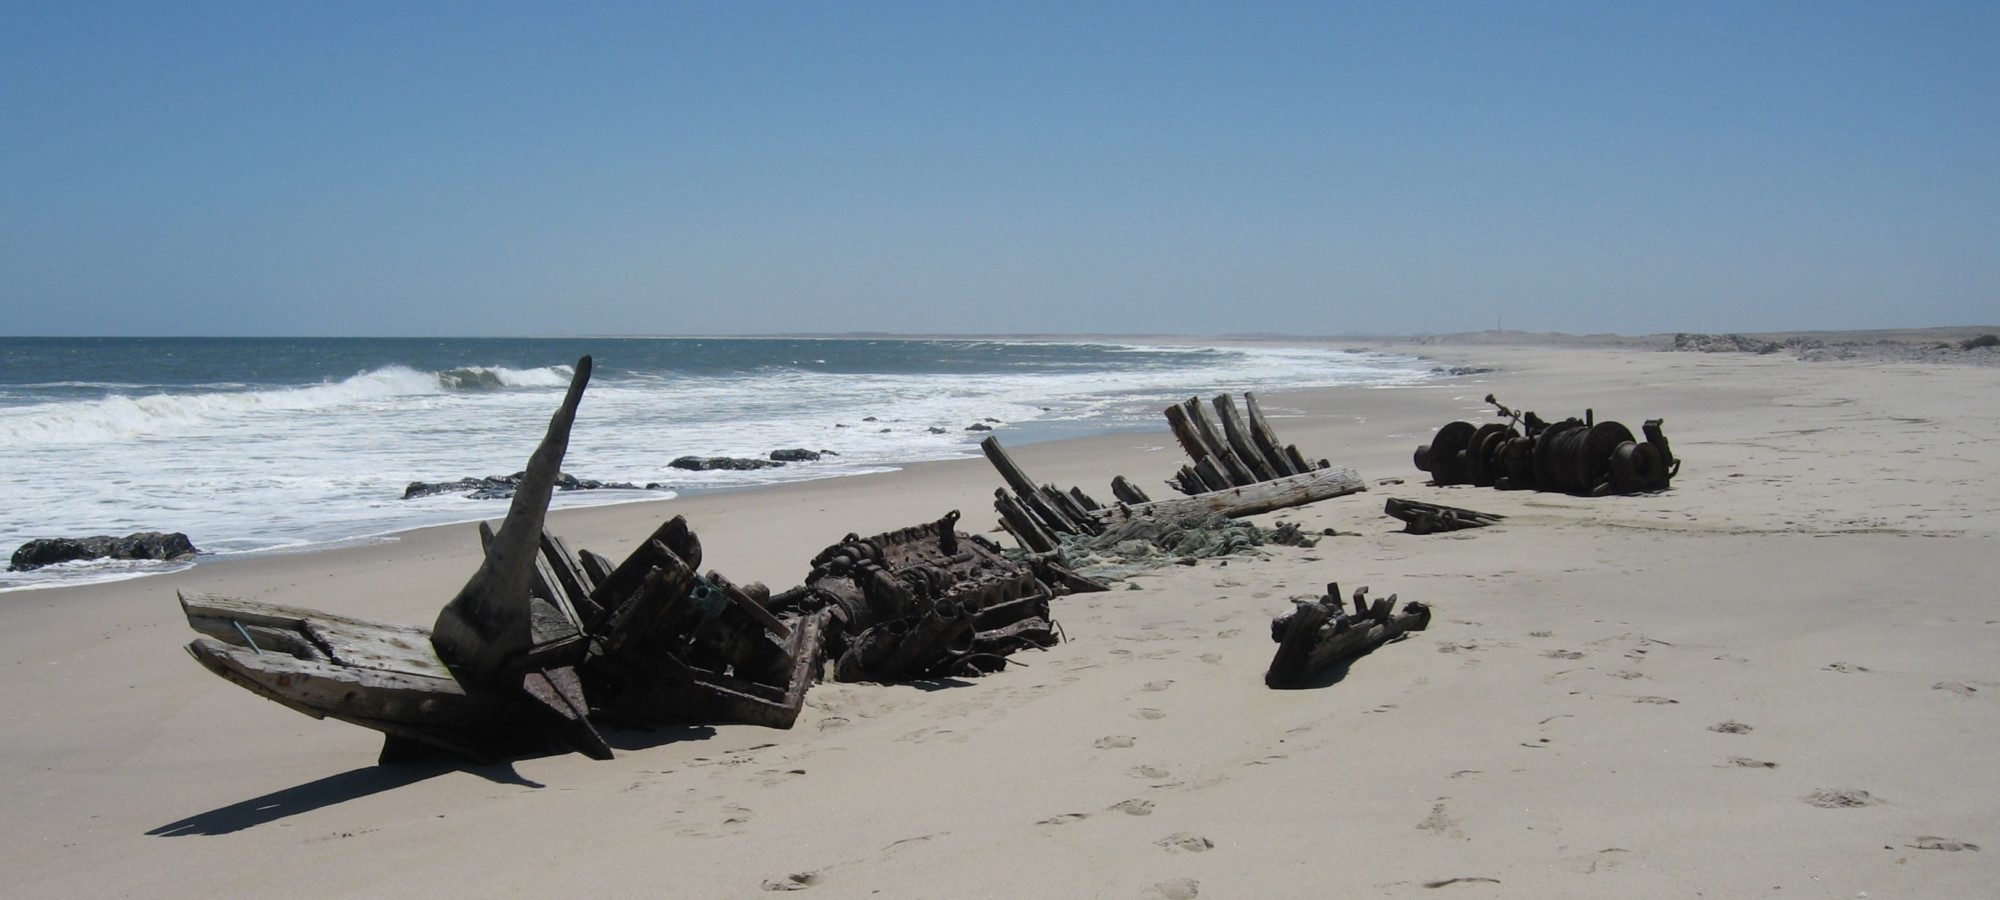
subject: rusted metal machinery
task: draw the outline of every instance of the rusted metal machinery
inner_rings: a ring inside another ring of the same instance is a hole
[[[1353,593],[1354,612],[1345,610],[1337,583],[1330,583],[1324,596],[1316,600],[1296,602],[1293,610],[1272,620],[1272,638],[1279,646],[1264,678],[1270,688],[1304,687],[1313,677],[1342,662],[1355,659],[1411,631],[1425,631],[1432,615],[1428,605],[1414,601],[1395,611],[1396,594],[1369,602],[1366,586]]]
[[[1637,441],[1629,428],[1616,421],[1597,421],[1589,409],[1583,417],[1548,423],[1532,412],[1517,412],[1501,404],[1490,394],[1486,397],[1509,422],[1478,425],[1461,421],[1442,426],[1428,445],[1418,447],[1413,457],[1417,469],[1430,473],[1435,485],[1471,484],[1508,490],[1531,489],[1593,496],[1666,491],[1680,467],[1662,430],[1663,419],[1647,420],[1641,428],[1646,439]]]
[[[1054,589],[1032,567],[1009,560],[991,540],[954,530],[960,516],[956,509],[935,522],[865,538],[852,534],[817,555],[805,584],[773,598],[773,609],[805,616],[827,616],[826,645],[835,680],[884,682],[985,673],[1005,667],[1007,655],[1024,648],[1053,646],[1057,638],[1050,614],[1050,600],[1062,591],[1103,590],[1104,586],[1073,574]]]
[[[1010,488],[997,489],[995,506],[1003,526],[1023,547],[1040,554],[1059,550],[1061,535],[1084,536],[1101,534],[1107,524],[1135,518],[1209,512],[1238,517],[1299,505],[1368,489],[1354,469],[1307,460],[1294,445],[1283,445],[1260,411],[1254,394],[1243,394],[1247,420],[1227,393],[1213,398],[1214,418],[1198,397],[1165,409],[1170,428],[1192,461],[1166,481],[1187,497],[1155,501],[1121,475],[1110,484],[1116,503],[1104,506],[1075,486],[1066,491],[1033,481],[994,438],[989,436],[980,446]]]
[[[741,722],[788,728],[796,718],[819,661],[822,615],[775,616],[764,607],[762,586],[737,587],[715,573],[697,577],[701,546],[681,518],[666,523],[621,564],[588,552],[575,556],[542,525],[592,361],[583,357],[562,404],[529,462],[499,531],[480,525],[485,559],[429,630],[247,599],[185,594],[180,599],[190,626],[204,634],[187,648],[204,667],[254,693],[317,718],[333,717],[387,734],[381,757],[386,763],[442,751],[483,761],[564,748],[607,759],[612,751],[593,725],[593,717],[624,723]]]

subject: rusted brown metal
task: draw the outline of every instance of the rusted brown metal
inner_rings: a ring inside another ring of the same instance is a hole
[[[1413,457],[1417,469],[1430,473],[1435,486],[1469,484],[1507,489],[1531,489],[1594,496],[1668,490],[1680,467],[1662,430],[1663,419],[1647,420],[1643,440],[1636,439],[1629,428],[1616,421],[1598,421],[1588,409],[1583,417],[1548,423],[1533,413],[1511,410],[1489,394],[1486,400],[1511,422],[1478,425],[1452,421],[1439,429],[1429,444],[1418,447]]]
[[[1008,559],[992,541],[954,529],[960,514],[955,510],[934,522],[865,538],[852,534],[818,554],[805,584],[772,598],[773,609],[802,616],[823,615],[826,623],[824,642],[835,680],[883,682],[977,674],[1004,668],[1008,655],[1022,648],[1052,646],[1056,641],[1049,603],[1058,593],[1104,589],[1103,585],[1059,567],[1043,570]]]

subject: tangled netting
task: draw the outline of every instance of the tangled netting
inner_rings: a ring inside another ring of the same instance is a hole
[[[1139,518],[1110,525],[1103,534],[1094,536],[1062,535],[1060,553],[1070,568],[1091,578],[1119,580],[1167,565],[1233,555],[1265,555],[1257,548],[1270,543],[1312,547],[1314,539],[1305,535],[1295,523],[1282,522],[1272,529],[1261,528],[1253,523],[1213,513],[1195,513],[1177,516]]]

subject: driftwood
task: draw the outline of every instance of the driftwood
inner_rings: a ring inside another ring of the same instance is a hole
[[[267,603],[203,595],[182,595],[182,606],[191,626],[205,635],[187,647],[198,661],[227,680],[310,716],[336,718],[386,733],[381,761],[392,762],[438,751],[484,760],[564,748],[602,759],[612,755],[592,719],[645,725],[695,720],[791,726],[818,665],[823,617],[774,615],[763,606],[768,594],[759,584],[740,588],[716,573],[698,577],[699,543],[682,518],[668,521],[621,564],[589,552],[574,554],[542,524],[592,362],[584,356],[562,403],[517,485],[508,513],[497,532],[482,523],[483,563],[428,630]]]
[[[1468,422],[1451,422],[1439,429],[1429,444],[1418,447],[1413,456],[1417,469],[1430,473],[1435,485],[1471,484],[1508,490],[1529,489],[1595,496],[1667,490],[1681,467],[1663,431],[1663,419],[1647,420],[1642,426],[1643,440],[1637,440],[1628,427],[1616,421],[1597,421],[1590,409],[1581,417],[1548,423],[1534,413],[1511,410],[1489,394],[1486,398],[1508,422],[1475,426]]]
[[[1432,614],[1428,605],[1413,601],[1395,611],[1396,595],[1368,602],[1365,586],[1353,594],[1354,612],[1345,611],[1337,583],[1328,585],[1327,594],[1317,600],[1297,602],[1293,610],[1272,620],[1272,638],[1279,645],[1264,679],[1270,688],[1300,687],[1336,664],[1359,657],[1411,631],[1425,630]]]
[[[1404,532],[1414,534],[1424,534],[1487,526],[1504,520],[1507,516],[1390,497],[1385,503],[1385,514],[1406,522]]]
[[[816,555],[806,584],[773,598],[772,608],[805,616],[824,616],[827,622],[825,645],[836,680],[889,682],[921,678],[979,674],[1004,668],[1007,655],[1026,647],[1050,647],[1057,641],[1049,603],[1059,593],[1106,589],[1102,585],[1048,562],[1041,570],[1009,560],[992,541],[954,530],[960,514],[954,510],[935,522],[864,538],[852,534]]]
[[[1154,501],[1122,475],[1112,481],[1113,504],[1101,505],[1074,486],[1067,491],[1031,479],[994,437],[985,438],[980,447],[1008,486],[994,492],[1001,527],[1028,551],[1045,555],[1059,551],[1063,537],[1101,535],[1108,526],[1142,516],[1178,517],[1209,512],[1236,518],[1300,505],[1368,489],[1354,469],[1307,461],[1294,445],[1282,445],[1251,393],[1243,394],[1245,415],[1227,393],[1212,399],[1213,416],[1198,397],[1167,407],[1164,412],[1173,435],[1191,460],[1166,482],[1188,496]]]

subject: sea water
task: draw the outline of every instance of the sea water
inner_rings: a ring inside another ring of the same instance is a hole
[[[500,516],[507,503],[448,494],[404,500],[409,483],[516,473],[539,441],[581,355],[593,355],[594,373],[576,420],[562,470],[580,478],[654,486],[650,489],[558,492],[553,507],[662,499],[681,493],[886,471],[908,463],[977,455],[984,424],[1011,445],[1054,437],[1163,427],[1161,407],[1194,394],[1412,382],[1428,376],[1428,365],[1410,357],[1247,344],[1207,347],[1105,342],[878,339],[595,338],[560,339],[282,339],[0,338],[0,555],[33,538],[184,531],[208,559],[376,540],[409,528]],[[173,570],[181,564],[92,562],[0,574],[0,590],[90,582]],[[774,449],[831,451],[819,460],[751,471],[684,472],[667,464],[681,455],[765,458]]]

